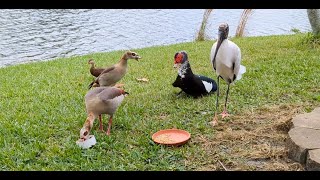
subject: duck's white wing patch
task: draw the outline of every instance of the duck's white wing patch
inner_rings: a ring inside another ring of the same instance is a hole
[[[205,81],[202,81],[203,85],[204,83],[205,88],[208,93],[211,91],[213,86],[212,83],[209,83]]]

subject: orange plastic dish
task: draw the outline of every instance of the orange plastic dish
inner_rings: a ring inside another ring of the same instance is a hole
[[[191,137],[190,133],[184,130],[176,129],[164,129],[166,130],[161,130],[157,132],[152,135],[152,140],[158,144],[169,145],[177,146],[185,144],[190,138]]]

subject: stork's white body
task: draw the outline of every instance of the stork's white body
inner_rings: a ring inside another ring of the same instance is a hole
[[[228,87],[226,92],[226,96],[224,108],[223,112],[221,114],[223,118],[229,115],[227,111],[227,103],[230,86],[230,84],[237,80],[241,79],[242,74],[246,72],[246,68],[240,64],[241,62],[241,51],[239,47],[234,43],[228,39],[229,27],[227,23],[223,23],[219,25],[217,42],[213,44],[210,55],[210,60],[213,66],[213,70],[216,72],[217,76],[218,87],[217,89],[216,108],[215,115],[212,122],[211,122],[213,126],[216,124],[218,119],[217,114],[218,109],[219,91],[220,87],[219,80],[220,77],[226,81],[228,85]]]
[[[215,70],[217,75],[222,77],[228,84],[229,82],[230,79],[232,84],[233,80],[234,75],[236,75],[236,80],[242,79],[241,78],[243,73],[245,73],[246,69],[244,66],[240,65],[241,61],[241,51],[239,47],[234,43],[231,41],[227,39],[225,39],[222,43],[220,47],[216,56],[215,64],[216,70]],[[216,50],[217,42],[215,42],[212,47],[210,57],[211,63],[213,63],[213,61],[214,55]],[[234,67],[233,69],[233,65],[234,63]]]

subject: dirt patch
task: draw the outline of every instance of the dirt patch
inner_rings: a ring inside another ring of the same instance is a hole
[[[213,137],[209,137],[199,136],[194,139],[193,143],[200,143],[211,159],[208,163],[201,166],[196,170],[245,170],[271,170],[278,171],[283,170],[298,171],[305,170],[300,164],[293,161],[288,158],[286,144],[286,140],[288,137],[288,132],[292,125],[291,120],[295,115],[303,113],[304,105],[279,105],[281,106],[264,107],[250,111],[245,112],[241,115],[232,115],[228,121],[220,120],[219,125],[215,127],[217,131]]]

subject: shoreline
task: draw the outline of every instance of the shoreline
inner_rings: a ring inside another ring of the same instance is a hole
[[[118,51],[124,51],[128,49],[117,49],[115,50],[106,51],[100,52],[95,52],[79,55],[72,55],[65,57],[58,57],[58,56],[54,58],[37,60],[27,60],[16,62],[11,63],[6,65],[7,64],[2,65],[0,60],[0,68],[4,68],[12,66],[16,66],[16,65],[32,63],[40,62],[53,61],[51,60],[70,58],[75,57],[79,57],[83,56],[92,55],[100,53],[108,53]],[[285,34],[267,35],[253,36],[235,37],[229,37],[229,39],[244,38],[256,38],[264,37],[283,36],[288,36],[298,34],[306,34],[309,32],[299,32],[297,33],[293,32],[290,34]],[[186,43],[192,43],[197,41],[193,40],[191,41],[182,42],[171,44],[159,45],[149,46],[138,48],[132,48],[136,50],[147,48],[160,47],[164,46],[163,47],[172,45],[176,45]],[[217,39],[208,39],[204,41],[214,41]]]

